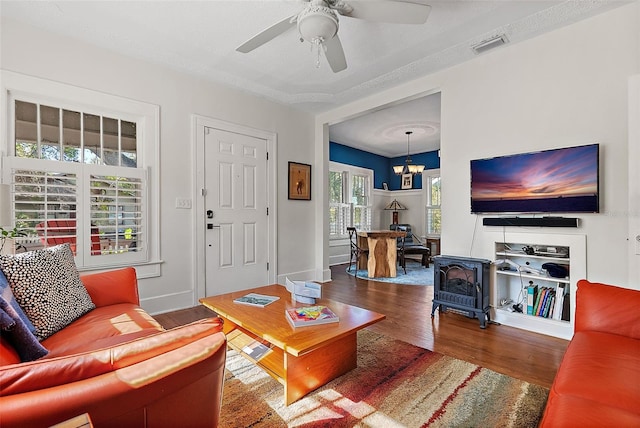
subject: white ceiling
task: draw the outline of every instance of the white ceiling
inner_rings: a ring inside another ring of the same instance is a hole
[[[333,73],[323,57],[318,69],[310,44],[300,42],[295,28],[247,54],[236,52],[235,48],[265,28],[301,10],[306,2],[274,0],[252,1],[234,0],[184,1],[14,1],[0,0],[0,12],[3,16],[127,55],[167,66],[180,71],[234,87],[311,113],[322,112],[441,69],[469,60],[475,56],[471,46],[498,34],[505,34],[512,44],[611,9],[628,2],[620,0],[470,0],[412,0],[433,6],[425,25],[383,24],[340,16],[339,35],[345,52],[348,68],[340,73]],[[386,156],[406,155],[406,126],[414,131],[411,142],[411,153],[439,148],[439,96],[412,101],[410,106],[396,106],[331,127],[331,140]]]
[[[331,141],[387,157],[407,156],[407,131],[411,131],[409,146],[411,154],[420,153],[440,149],[440,92],[369,112],[358,117],[329,126],[329,137]]]

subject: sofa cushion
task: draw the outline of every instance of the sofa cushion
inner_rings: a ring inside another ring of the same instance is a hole
[[[183,354],[186,359],[194,361],[201,357],[204,349],[191,349],[185,347],[201,339],[209,340],[213,338],[213,347],[225,342],[225,337],[222,333],[222,322],[217,317],[198,321],[166,331],[156,331],[144,337],[131,340],[124,340],[118,345],[76,353],[56,358],[45,358],[37,361],[19,364],[0,370],[0,389],[5,397],[32,391],[38,391],[60,385],[70,384],[142,362],[175,351]],[[164,376],[176,367],[161,365],[155,367],[155,372],[148,375],[139,371],[131,374],[140,381],[147,381],[152,377]]]
[[[80,279],[69,243],[57,246],[13,255],[0,255],[0,268],[4,273],[8,280],[16,299],[36,328],[35,335],[41,340],[48,337],[63,328],[71,322],[95,307]]]
[[[13,308],[31,332],[35,334],[35,328],[20,306],[19,305],[14,296],[8,281],[5,276],[1,269],[0,271],[0,294]]]
[[[74,321],[63,329],[42,341],[42,345],[46,347],[50,352],[47,358],[63,356],[105,348],[163,331],[162,327],[154,319],[138,306],[130,303],[123,303],[97,308]]]
[[[640,305],[640,291],[599,283],[594,283],[584,280],[580,280],[577,285],[575,323],[575,331],[589,330],[621,335],[640,340],[640,326],[638,309]]]
[[[550,395],[544,416],[539,425],[542,428],[574,428],[578,427],[583,428],[622,427],[636,427],[640,426],[640,415],[639,413],[621,409],[603,404],[597,401],[590,400],[573,396],[565,395],[558,396]]]
[[[137,283],[137,275],[136,270],[132,267],[120,269],[90,274],[83,274],[80,278],[88,292],[94,304],[98,307],[122,303],[131,303],[140,306]]]
[[[612,334],[586,331],[588,332],[576,332],[564,356],[552,388],[552,395],[569,395],[599,402],[605,405],[638,413],[638,403],[640,403],[640,378],[638,372],[640,365],[640,341],[632,338]]]

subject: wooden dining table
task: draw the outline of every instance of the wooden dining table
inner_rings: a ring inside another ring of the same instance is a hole
[[[397,238],[406,236],[406,232],[402,231],[384,230],[372,230],[368,231],[357,231],[358,241],[358,245],[362,248],[368,248],[369,252],[366,261],[366,266],[369,278],[382,277],[396,277],[397,273],[396,269],[397,255]],[[358,269],[364,269],[364,261],[358,260]]]

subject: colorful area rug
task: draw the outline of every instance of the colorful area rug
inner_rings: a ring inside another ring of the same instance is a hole
[[[283,386],[237,353],[230,350],[228,356],[220,427],[385,427],[536,427],[544,409],[548,393],[548,389],[502,375],[484,368],[411,345],[364,329],[358,333],[358,367],[287,407],[283,403]]]
[[[421,285],[432,286],[434,283],[434,278],[433,263],[430,263],[428,268],[423,267],[419,262],[411,261],[407,261],[406,266],[407,273],[405,275],[403,268],[399,266],[397,268],[397,276],[393,278],[368,278],[368,271],[365,269],[358,270],[358,277],[364,279],[383,282],[392,283],[412,285]],[[353,276],[355,273],[355,266],[351,266],[350,272],[348,264],[346,269],[347,273]]]

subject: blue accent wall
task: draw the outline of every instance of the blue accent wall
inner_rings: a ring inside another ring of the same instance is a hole
[[[404,164],[406,156],[390,158],[368,152],[350,147],[334,142],[330,142],[330,161],[371,169],[374,171],[374,188],[379,189],[383,188],[383,182],[388,183],[389,190],[401,190],[401,177],[393,173],[393,165]],[[433,151],[410,155],[414,164],[424,164],[426,169],[435,169],[440,168],[440,161],[437,151]],[[422,180],[414,180],[413,188],[418,189],[422,188]]]

